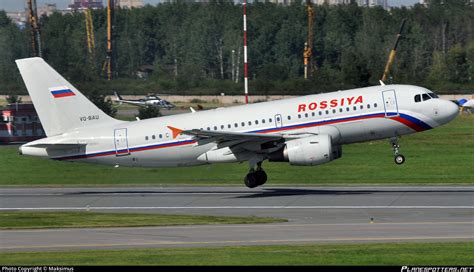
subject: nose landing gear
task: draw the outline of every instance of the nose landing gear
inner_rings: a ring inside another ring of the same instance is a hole
[[[398,165],[400,165],[404,163],[405,161],[405,157],[401,154],[399,152],[400,147],[398,143],[398,138],[396,137],[390,139],[390,143],[391,143],[394,154],[394,162]]]
[[[245,176],[244,181],[246,186],[250,188],[254,188],[261,185],[265,184],[267,180],[267,175],[266,173],[261,166],[263,162],[259,162],[256,164],[256,169],[254,169],[255,167],[251,167],[249,173]]]

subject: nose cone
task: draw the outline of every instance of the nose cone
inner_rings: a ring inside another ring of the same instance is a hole
[[[438,111],[439,109],[437,120],[440,124],[445,124],[451,121],[455,118],[456,118],[459,112],[459,109],[457,105],[451,101],[439,99],[439,103],[440,103],[439,107]]]

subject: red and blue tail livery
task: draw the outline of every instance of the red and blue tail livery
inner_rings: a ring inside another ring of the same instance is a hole
[[[52,94],[54,98],[60,98],[72,96],[75,96],[75,94],[72,90],[67,87],[63,86],[64,87],[56,87],[50,88],[51,94]]]

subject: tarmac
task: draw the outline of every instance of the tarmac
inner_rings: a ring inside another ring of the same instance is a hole
[[[80,249],[97,249],[216,246],[328,243],[354,243],[432,241],[474,241],[474,186],[425,187],[421,186],[398,187],[388,186],[345,187],[265,187],[250,189],[243,187],[180,187],[84,188],[0,188],[0,211],[21,211],[72,210],[122,212],[246,216],[266,216],[289,219],[284,223],[232,225],[204,225],[161,227],[103,228],[24,230],[0,230],[0,252],[73,250]]]

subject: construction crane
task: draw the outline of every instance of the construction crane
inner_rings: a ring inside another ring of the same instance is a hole
[[[396,40],[387,60],[381,80],[383,82],[387,79],[390,72],[390,70],[396,55],[396,51],[399,43],[400,37],[401,39],[401,34],[403,30],[406,20],[407,19],[403,19],[398,33],[396,37]]]
[[[37,13],[37,9],[36,0],[27,0],[28,12],[28,20],[30,25],[31,37],[32,55],[36,57],[42,57],[40,30]]]
[[[90,60],[91,64],[94,64],[95,60],[95,46],[94,31],[92,17],[92,13],[91,9],[88,9],[84,11],[85,16],[86,30],[87,42],[87,46]]]
[[[312,2],[311,0],[306,0],[307,12],[307,19],[308,27],[307,40],[304,45],[304,78],[308,80],[308,76],[311,76],[312,64],[312,59],[313,37],[313,28],[314,12]]]
[[[113,72],[113,26],[114,6],[115,8],[114,0],[107,0],[107,44],[106,59],[103,66],[103,72],[105,69],[107,76],[107,80],[112,80]]]

